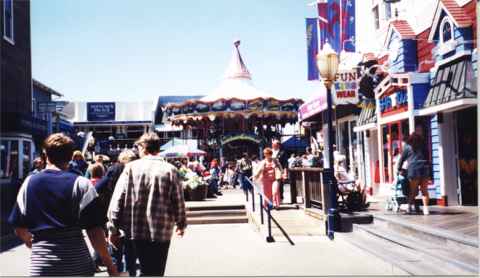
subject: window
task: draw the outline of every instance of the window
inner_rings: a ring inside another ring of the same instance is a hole
[[[373,12],[374,24],[376,30],[378,30],[380,27],[379,14],[379,10],[378,5],[374,7],[372,11]]]
[[[391,3],[384,2],[385,12],[385,16],[386,20],[389,20],[391,17]]]
[[[452,25],[448,17],[446,16],[442,21],[440,27],[440,39],[441,43],[444,43],[449,41],[453,39],[453,30]]]
[[[4,28],[3,32],[4,36],[5,39],[10,42],[13,43],[14,39],[14,33],[13,35],[14,30],[13,13],[13,0],[4,0],[3,3],[3,11],[4,25],[3,23]]]

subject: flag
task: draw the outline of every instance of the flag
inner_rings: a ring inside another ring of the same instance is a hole
[[[327,38],[328,42],[334,50],[338,53],[342,50],[341,39],[340,40],[341,33],[340,35],[341,29],[341,0],[328,0],[327,9],[327,18],[328,22],[327,27]]]
[[[320,44],[321,49],[327,40],[330,45],[338,54],[343,50],[350,52],[355,52],[355,0],[328,0],[317,4],[320,26],[319,36]]]
[[[328,6],[327,8],[328,3],[327,2],[317,3],[318,14],[319,16],[319,34],[320,48],[322,48],[326,41],[327,37],[327,31],[328,25],[327,12]]]
[[[342,15],[341,16],[342,20],[341,25],[342,26],[341,39],[343,49],[348,52],[355,52],[356,49],[355,44],[355,0],[341,0]]]
[[[319,80],[319,73],[316,64],[316,57],[318,53],[318,29],[317,25],[318,19],[316,18],[306,18],[306,24],[307,46],[307,50],[308,72],[308,80]]]

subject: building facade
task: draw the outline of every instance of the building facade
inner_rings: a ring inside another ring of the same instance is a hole
[[[0,150],[1,154],[0,165],[0,179],[2,183],[24,178],[29,171],[34,150],[32,131],[44,128],[42,123],[32,120],[32,84],[31,61],[30,1],[24,1],[2,0],[1,5],[0,22],[2,22],[0,44],[1,57],[0,76],[0,103],[1,119]]]
[[[393,18],[381,18],[373,23],[377,40],[383,37],[383,45],[379,47],[366,64],[364,71],[369,73],[369,78],[360,79],[360,90],[370,96],[370,104],[363,107],[355,132],[359,133],[361,160],[360,178],[366,185],[372,185],[375,193],[386,194],[395,174],[395,158],[402,149],[402,143],[408,135],[415,131],[424,135],[432,172],[429,188],[430,197],[439,205],[477,205],[478,184],[477,177],[477,153],[476,144],[478,128],[477,123],[477,85],[476,8],[476,1],[445,0],[425,1],[423,9],[410,5],[411,1],[400,1],[396,8],[400,16]],[[373,0],[371,9],[374,14],[387,6],[386,2]]]
[[[116,157],[120,151],[126,148],[132,148],[136,139],[137,139],[144,133],[154,129],[152,127],[155,106],[151,101],[137,102],[69,102],[63,110],[73,125],[76,134],[80,132],[84,134],[93,133],[94,143],[91,147],[91,152],[105,154]]]

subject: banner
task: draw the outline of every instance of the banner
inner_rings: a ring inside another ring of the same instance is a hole
[[[323,48],[324,43],[327,41],[338,54],[343,50],[350,52],[355,52],[355,0],[325,0],[325,3],[318,3],[317,6],[320,25],[319,37],[320,43],[320,47]]]
[[[319,17],[319,40],[320,44],[319,45],[320,49],[322,49],[325,43],[327,38],[328,28],[328,13],[327,15],[328,8],[328,4],[325,0],[325,2],[317,4],[318,13]]]
[[[336,81],[334,82],[333,97],[333,102],[337,105],[356,104],[359,102],[357,86],[357,80],[359,76],[357,70],[351,70],[347,71],[340,71],[336,76]]]
[[[342,47],[340,38],[341,34],[340,35],[341,29],[341,0],[328,0],[327,15],[328,25],[327,38],[328,42],[334,50],[339,54],[342,49]]]
[[[308,72],[308,80],[319,80],[319,74],[318,69],[316,65],[316,57],[318,53],[318,31],[317,24],[318,18],[306,18],[306,24],[307,46],[307,50]]]
[[[341,39],[344,50],[348,52],[356,52],[355,41],[355,0],[342,0],[341,8],[342,6],[342,26]]]

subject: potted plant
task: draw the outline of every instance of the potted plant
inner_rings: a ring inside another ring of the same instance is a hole
[[[186,181],[184,182],[184,186],[189,192],[189,194],[190,200],[195,201],[200,201],[206,198],[207,193],[207,189],[208,189],[206,184],[201,177],[198,176],[195,172],[191,171],[190,171],[185,175]]]

